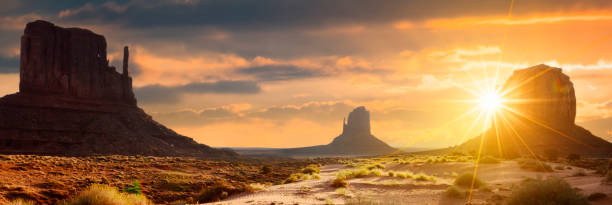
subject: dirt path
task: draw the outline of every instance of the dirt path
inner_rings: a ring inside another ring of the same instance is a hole
[[[320,179],[302,181],[294,183],[272,186],[265,190],[253,193],[234,196],[224,201],[210,204],[329,204],[343,204],[349,201],[354,202],[358,201],[381,202],[388,204],[465,204],[465,200],[445,197],[443,192],[453,183],[456,173],[472,172],[474,168],[473,164],[464,162],[450,162],[446,163],[422,164],[388,164],[384,171],[410,171],[414,173],[422,172],[427,174],[436,176],[437,180],[434,182],[385,176],[358,178],[347,180],[350,184],[345,193],[337,193],[336,189],[329,186],[339,170],[350,169],[340,165],[330,165],[321,167]],[[548,173],[521,170],[515,161],[506,161],[498,164],[482,164],[479,168],[478,177],[487,183],[491,191],[474,190],[472,204],[484,204],[491,201],[494,195],[505,196],[510,195],[512,184],[517,184],[525,178],[545,177],[551,175],[561,177],[585,194],[600,192],[606,193],[609,197],[601,201],[592,202],[592,204],[612,204],[612,186],[600,184],[603,178],[586,169],[587,176],[573,177],[574,173],[581,169],[577,167],[570,169],[558,170]]]

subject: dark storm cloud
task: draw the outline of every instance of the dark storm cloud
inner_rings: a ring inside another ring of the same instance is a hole
[[[245,74],[254,76],[258,81],[271,81],[289,80],[307,78],[323,75],[315,71],[303,69],[298,67],[289,65],[283,66],[263,66],[251,67],[237,70],[239,72]]]
[[[4,57],[0,56],[0,74],[11,73],[18,73],[19,71],[19,56],[11,57]]]
[[[255,94],[260,92],[261,90],[260,86],[255,82],[249,81],[217,81],[219,82],[203,83],[195,83],[179,86],[171,86],[153,85],[136,88],[134,88],[138,101],[144,104],[170,104],[179,102],[182,94],[191,93],[198,93],[235,94]]]
[[[144,27],[206,25],[228,28],[239,28],[302,27],[351,23],[385,22],[401,19],[420,20],[428,18],[453,17],[461,15],[468,15],[472,16],[498,14],[503,14],[507,12],[510,1],[459,0],[455,1],[441,0],[415,0],[411,1],[401,0],[374,1],[368,0],[305,0],[301,1],[273,0],[204,0],[182,1],[134,1],[127,3],[101,4],[92,3],[79,7],[74,7],[69,15],[64,16],[64,20],[106,22],[119,23],[129,27]],[[567,0],[541,0],[535,1],[516,2],[514,13],[530,13],[540,11],[561,11],[575,9],[603,9],[612,5],[612,1],[602,0],[576,1]]]

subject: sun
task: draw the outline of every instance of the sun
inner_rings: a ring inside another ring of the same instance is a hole
[[[498,93],[494,91],[488,91],[480,96],[479,101],[479,106],[483,109],[489,111],[495,111],[499,109],[502,105],[503,101],[502,96]]]

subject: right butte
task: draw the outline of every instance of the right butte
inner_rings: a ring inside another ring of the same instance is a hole
[[[511,100],[505,103],[508,109],[501,109],[495,119],[498,129],[491,128],[481,135],[470,140],[459,146],[460,151],[477,152],[483,136],[483,154],[504,157],[515,157],[521,155],[530,155],[532,150],[534,154],[545,155],[552,152],[558,153],[561,157],[572,153],[593,156],[607,157],[612,156],[612,143],[594,135],[587,130],[575,124],[576,110],[576,99],[573,85],[568,76],[562,73],[561,69],[541,64],[539,65],[515,71],[505,83],[501,90],[504,99]]]
[[[72,156],[101,155],[141,155],[164,156],[186,156],[204,158],[234,158],[238,155],[232,151],[215,149],[196,142],[191,138],[185,137],[158,123],[138,107],[132,88],[132,79],[129,75],[128,66],[128,48],[124,47],[124,56],[123,73],[117,72],[115,68],[108,64],[105,38],[86,29],[58,27],[47,21],[38,21],[28,23],[21,39],[20,92],[0,98],[0,153],[9,154],[65,155]]]

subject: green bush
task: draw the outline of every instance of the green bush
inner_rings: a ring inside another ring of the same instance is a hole
[[[132,194],[142,194],[142,188],[139,181],[137,180],[130,185],[128,185],[125,189],[124,187],[124,192]]]
[[[485,183],[478,178],[476,177],[474,180],[474,175],[471,173],[464,173],[460,175],[455,179],[454,184],[455,185],[465,188],[471,188],[473,179],[474,181],[474,187],[472,188],[480,188],[480,187],[485,185]]]
[[[554,204],[588,205],[589,203],[585,197],[579,194],[566,182],[559,178],[554,177],[550,177],[545,180],[537,179],[529,179],[524,181],[516,188],[512,192],[508,200],[508,205],[529,205]]]
[[[124,193],[119,192],[118,189],[107,185],[97,184],[93,184],[85,190],[81,192],[73,198],[59,204],[66,205],[148,205],[153,203],[148,201],[144,195]]]

